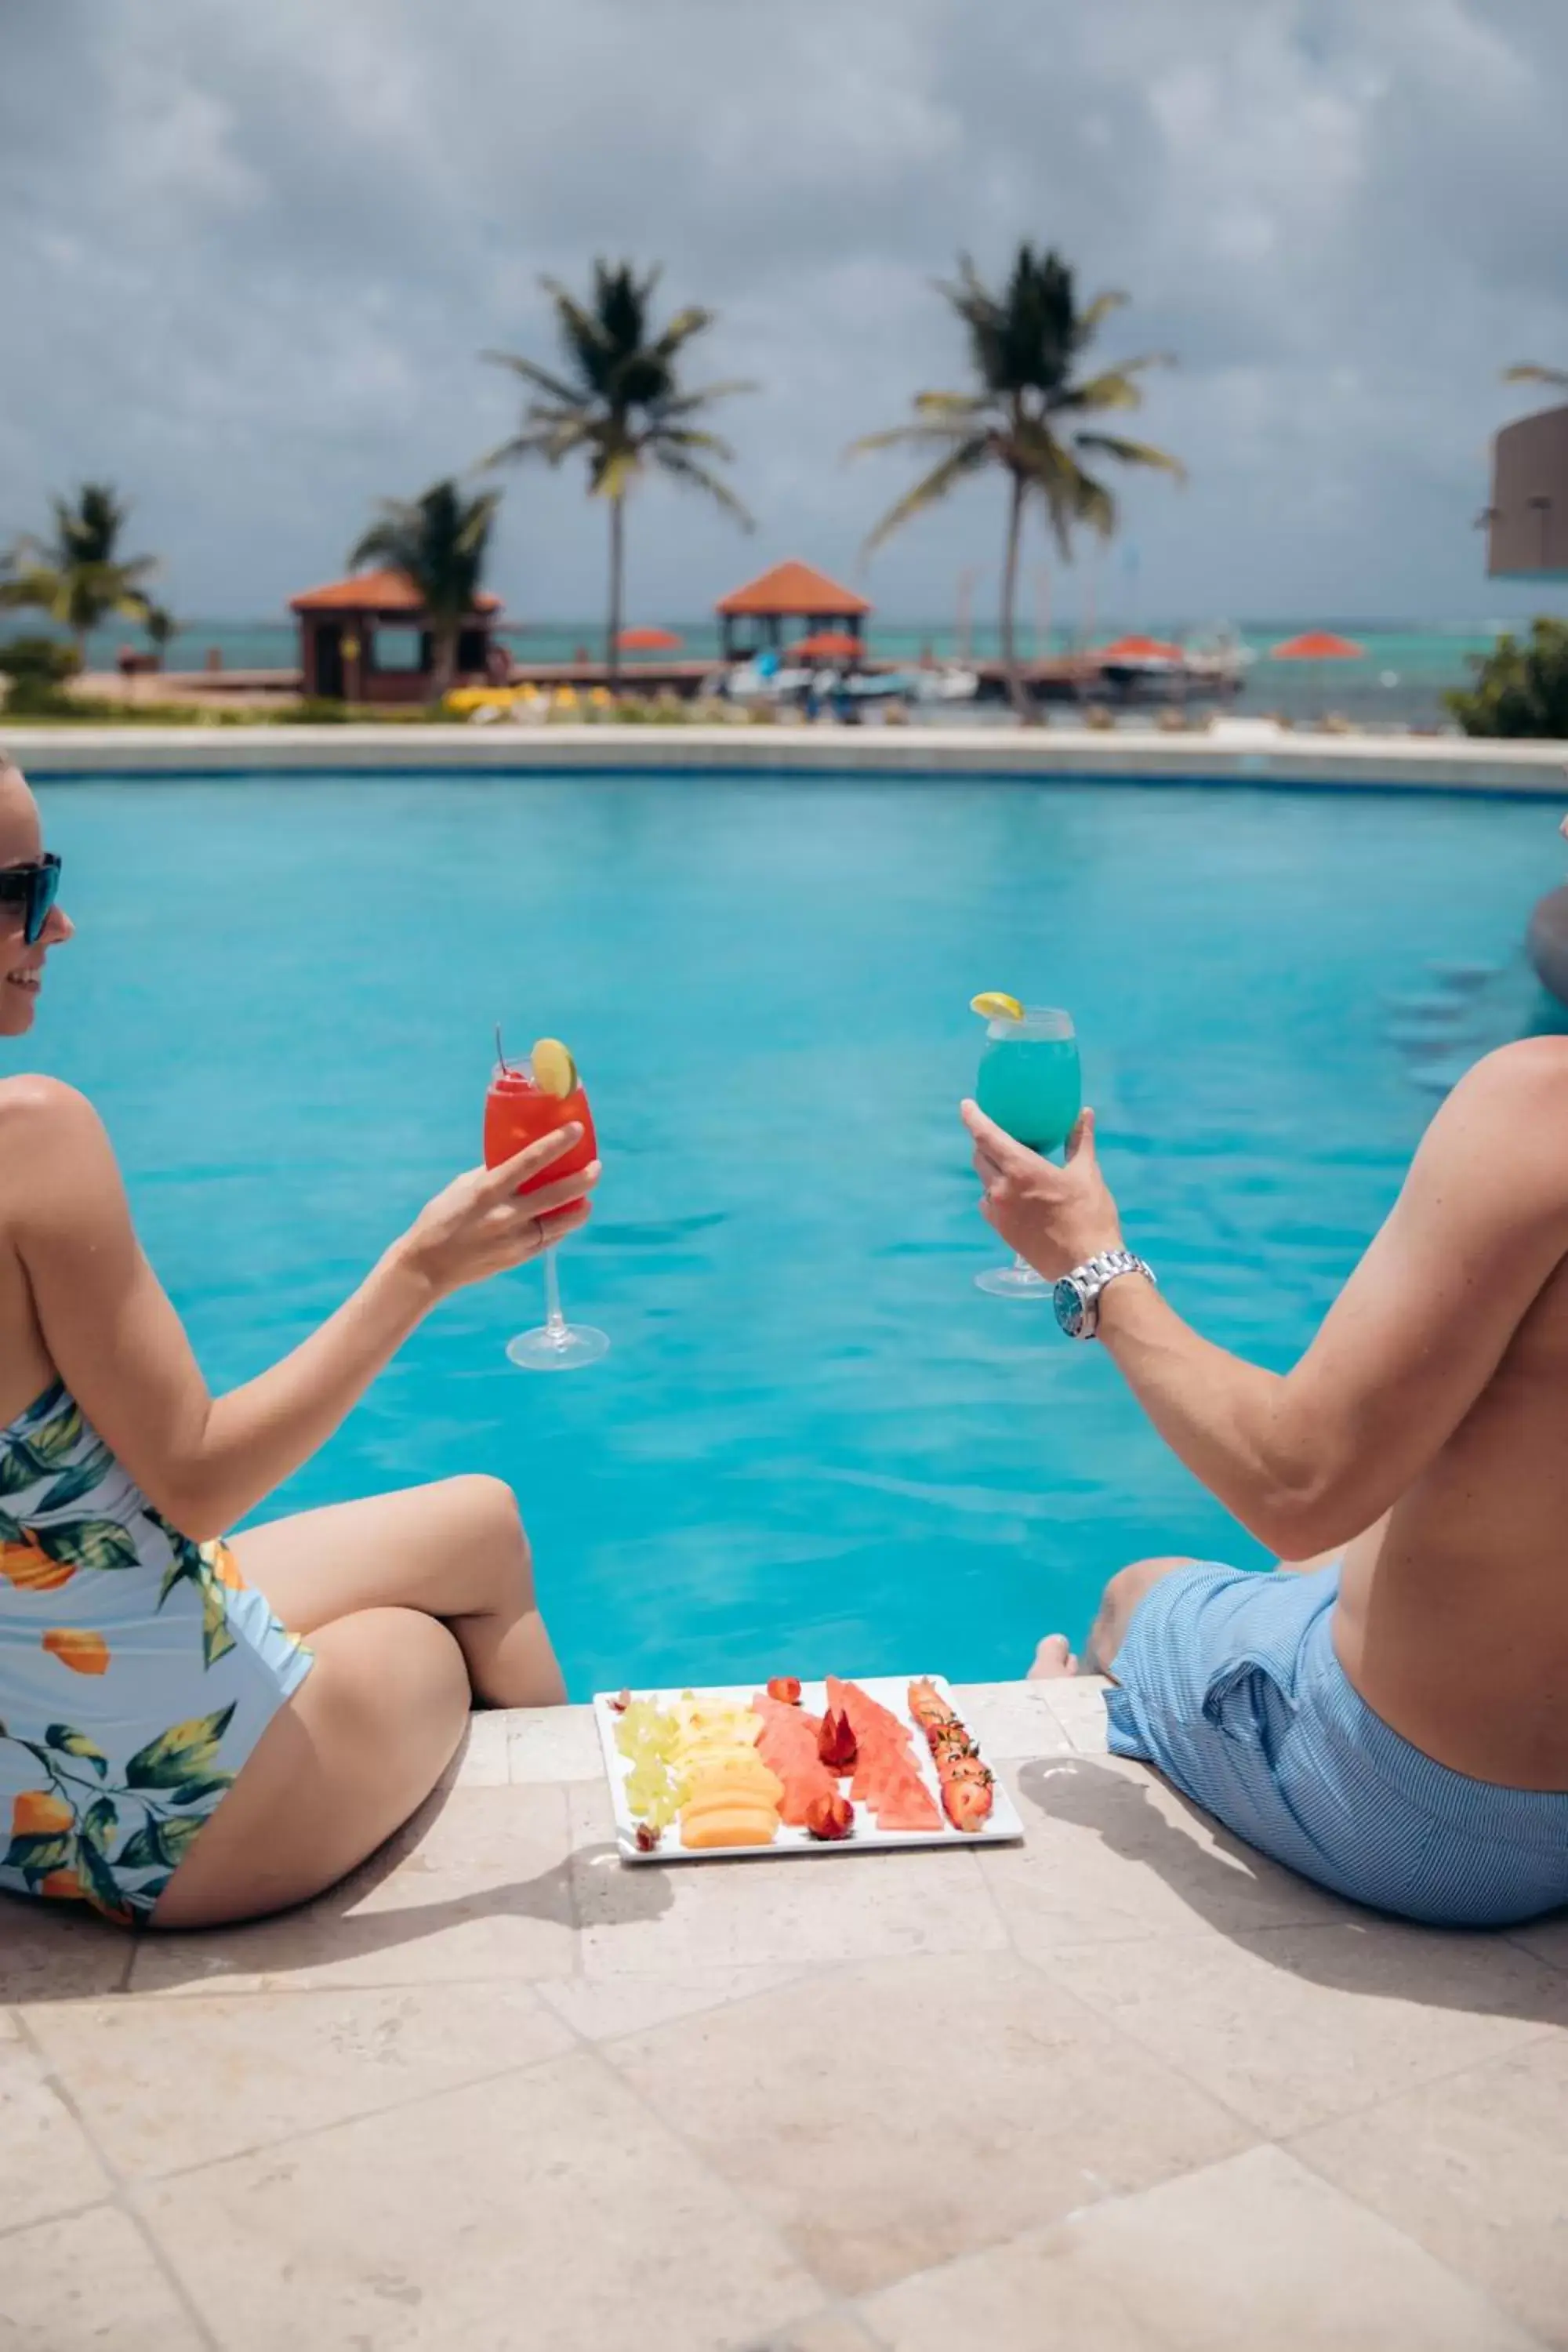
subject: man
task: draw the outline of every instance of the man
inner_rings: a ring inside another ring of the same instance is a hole
[[[1096,1160],[1092,1112],[1084,1113],[1061,1167],[1032,1154],[965,1102],[987,1222],[1051,1280],[1063,1328],[1105,1346],[1165,1443],[1282,1564],[1264,1576],[1184,1559],[1142,1559],[1110,1580],[1080,1666],[1059,1634],[1042,1642],[1035,1674],[1107,1673],[1111,1750],[1147,1760],[1243,1838],[1333,1890],[1414,1919],[1479,1926],[1517,1922],[1568,1903],[1568,1038],[1540,1037],[1508,1046],[1479,1064],[1447,1099],[1422,1141],[1397,1203],[1299,1364],[1281,1377],[1253,1367],[1201,1339],[1163,1297],[1147,1266],[1126,1254],[1118,1212]]]

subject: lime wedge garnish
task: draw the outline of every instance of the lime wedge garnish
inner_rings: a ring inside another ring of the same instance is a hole
[[[991,991],[979,993],[971,1000],[971,1011],[984,1018],[1022,1021],[1025,1009],[1017,999],[1004,992]]]
[[[541,1090],[551,1097],[565,1099],[579,1084],[576,1067],[567,1048],[557,1039],[546,1038],[534,1043],[531,1058],[534,1078]]]

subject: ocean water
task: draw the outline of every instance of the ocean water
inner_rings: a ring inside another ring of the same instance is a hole
[[[1259,1556],[1153,1436],[1104,1356],[1058,1339],[1047,1309],[982,1297],[971,1277],[995,1258],[956,1115],[984,1036],[966,1001],[984,986],[1071,1008],[1129,1239],[1153,1261],[1173,1302],[1214,1339],[1278,1368],[1293,1360],[1389,1203],[1425,1118],[1466,1061],[1536,1018],[1519,945],[1532,900],[1562,876],[1554,811],[1526,803],[1203,788],[439,778],[46,784],[40,793],[80,937],[55,958],[28,1060],[84,1086],[110,1123],[142,1234],[216,1386],[249,1378],[307,1335],[440,1184],[477,1157],[494,1022],[519,1050],[550,1032],[575,1050],[594,1102],[606,1168],[594,1224],[562,1254],[566,1307],[611,1333],[613,1353],[583,1372],[542,1378],[511,1370],[503,1343],[541,1311],[534,1268],[461,1294],[437,1312],[270,1513],[475,1468],[518,1488],[574,1696],[607,1684],[937,1668],[963,1678],[1021,1673],[1043,1631],[1083,1634],[1104,1577],[1129,1558],[1174,1549],[1253,1561]]]
[[[1337,711],[1361,723],[1426,726],[1449,723],[1441,698],[1445,689],[1469,683],[1472,661],[1491,649],[1497,632],[1482,625],[1442,628],[1371,627],[1314,616],[1305,620],[1260,620],[1239,625],[1237,635],[1258,658],[1249,670],[1237,709],[1303,719]],[[179,631],[167,657],[170,668],[200,668],[213,650],[227,667],[291,667],[297,660],[296,632],[287,622],[194,621]],[[592,619],[504,627],[500,633],[522,660],[566,660],[582,652],[596,659],[603,646],[603,621]],[[912,661],[927,651],[946,658],[965,647],[952,625],[884,624],[873,618],[868,641],[877,655]],[[1364,659],[1321,665],[1268,661],[1268,647],[1308,626],[1333,626],[1364,647]],[[1056,628],[1041,635],[1020,616],[1018,644],[1024,656],[1072,650],[1084,641],[1081,634]],[[717,656],[719,635],[711,618],[670,621],[692,659]],[[110,668],[119,645],[140,640],[122,622],[96,633],[89,646],[91,666]],[[997,654],[995,626],[976,623],[967,646],[978,658]],[[1148,634],[1185,638],[1191,633],[1180,625],[1129,623]],[[1121,627],[1113,622],[1091,632],[1092,642],[1107,643]],[[25,615],[12,628],[37,626]]]

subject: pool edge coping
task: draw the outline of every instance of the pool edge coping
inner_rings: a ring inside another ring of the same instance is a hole
[[[553,726],[537,730],[372,726],[10,729],[0,711],[0,745],[33,777],[62,782],[238,779],[243,776],[453,774],[522,779],[537,775],[616,779],[685,772],[712,779],[781,778],[910,782],[965,778],[978,782],[1234,784],[1329,790],[1419,791],[1568,800],[1568,742],[1338,735],[1238,741],[1213,734],[1131,736],[1088,730],[883,730],[824,726],[795,728]]]

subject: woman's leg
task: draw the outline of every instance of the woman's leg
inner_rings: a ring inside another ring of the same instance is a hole
[[[500,1480],[474,1475],[308,1512],[246,1531],[231,1546],[242,1572],[289,1629],[314,1640],[321,1629],[362,1612],[387,1609],[420,1612],[447,1626],[462,1649],[475,1696],[492,1706],[522,1706],[561,1703],[565,1688],[535,1598],[531,1551],[511,1490]]]
[[[339,1881],[384,1843],[428,1796],[460,1741],[469,1708],[468,1669],[456,1639],[429,1615],[395,1607],[368,1609],[322,1626],[311,1637],[315,1664],[292,1697],[279,1710],[161,1896],[151,1924],[159,1928],[196,1928],[257,1917],[308,1901]]]

